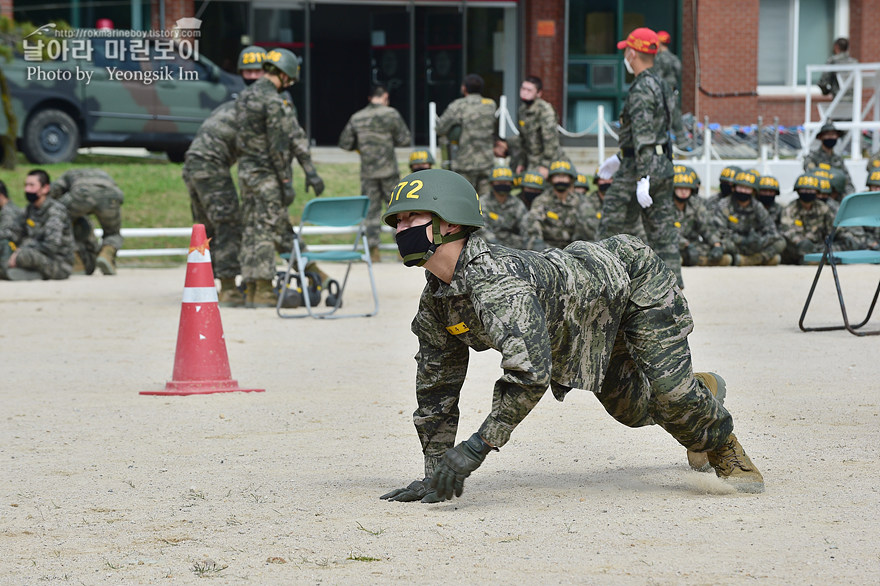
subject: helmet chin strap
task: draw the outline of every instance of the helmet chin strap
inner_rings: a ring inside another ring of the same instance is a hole
[[[422,266],[432,257],[439,245],[465,238],[469,233],[464,230],[443,236],[440,231],[440,218],[436,214],[432,214],[433,242],[423,256],[421,261],[416,266]]]

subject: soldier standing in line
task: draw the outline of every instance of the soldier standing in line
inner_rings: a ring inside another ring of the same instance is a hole
[[[761,205],[754,202],[758,185],[758,177],[750,171],[740,171],[734,182],[734,191],[730,197],[722,201],[716,211],[718,222],[723,226],[721,236],[725,244],[725,251],[734,255],[733,259],[736,266],[777,265],[780,261],[780,253],[784,250],[785,244],[767,210]]]
[[[804,158],[803,167],[805,172],[809,173],[817,169],[829,170],[833,168],[838,168],[846,175],[846,190],[844,196],[854,192],[854,187],[850,176],[846,168],[842,157],[833,150],[843,132],[838,130],[830,121],[821,127],[817,138],[821,144]]]
[[[511,195],[514,177],[511,168],[504,166],[494,167],[490,181],[491,193],[480,197],[480,204],[485,221],[485,226],[479,233],[487,242],[504,245],[512,248],[538,250],[543,250],[545,246],[541,240],[541,232],[539,226],[531,218],[528,210],[520,199]]]
[[[654,64],[655,74],[665,81],[674,97],[675,107],[672,113],[672,130],[677,141],[681,142],[684,138],[684,133],[682,125],[680,98],[682,71],[681,61],[669,48],[671,37],[667,31],[658,31],[657,36],[660,42]]]
[[[546,180],[551,162],[564,158],[557,131],[558,117],[552,105],[542,99],[542,80],[535,76],[528,76],[522,83],[520,89],[521,104],[518,113],[520,135],[519,146],[515,154],[516,158],[512,165],[518,174],[535,168]]]
[[[577,173],[568,161],[559,160],[551,163],[549,171],[549,182],[552,190],[544,193],[535,199],[529,212],[530,220],[540,227],[543,242],[548,247],[562,248],[578,240],[589,240],[587,229],[590,219],[590,210],[585,196],[575,193],[572,187],[577,177]]]
[[[618,49],[624,49],[624,65],[635,77],[627,95],[620,117],[621,128],[619,134],[620,153],[605,160],[598,173],[603,178],[613,178],[613,184],[605,196],[599,238],[622,233],[633,234],[640,215],[647,237],[647,242],[676,276],[679,286],[683,286],[677,231],[674,226],[672,148],[669,135],[673,102],[663,82],[654,74],[652,67],[659,43],[655,32],[646,28],[637,28],[624,40],[618,43]]]
[[[56,199],[66,207],[72,221],[77,250],[82,257],[85,253],[99,249],[95,263],[104,275],[116,275],[116,253],[123,245],[123,239],[120,233],[121,227],[121,206],[124,200],[124,194],[112,178],[104,170],[93,168],[70,169],[53,182],[50,189],[50,197]],[[83,221],[90,214],[95,214],[103,231],[100,247],[87,220]],[[89,261],[83,257],[83,263],[88,273]]]
[[[764,479],[733,434],[733,418],[721,402],[727,390],[724,380],[714,373],[693,373],[687,337],[694,323],[674,275],[646,244],[626,234],[595,243],[577,242],[562,250],[552,248],[538,254],[490,244],[472,232],[485,225],[473,187],[459,175],[437,168],[405,177],[395,194],[410,193],[392,198],[383,220],[395,229],[399,252],[407,266],[423,266],[429,275],[411,328],[419,340],[415,387],[418,406],[412,417],[422,446],[424,469],[416,481],[379,497],[392,501],[433,503],[462,496],[465,479],[480,466],[489,453],[504,448],[515,429],[550,389],[559,402],[574,389],[591,390],[611,416],[629,428],[658,424],[688,450],[690,466],[705,466],[738,492],[764,492]],[[495,383],[491,409],[477,432],[455,446],[459,420],[459,399],[471,348],[480,351],[493,349],[501,354],[502,375]]]
[[[716,222],[697,193],[698,185],[696,173],[681,172],[674,175],[674,203],[677,214],[675,225],[679,233],[679,246],[683,266],[728,266],[732,264],[732,256],[724,253],[724,249]]]
[[[235,104],[238,131],[236,145],[239,152],[238,170],[242,201],[242,222],[243,228],[240,261],[243,281],[246,285],[246,307],[276,307],[277,298],[271,282],[276,273],[275,252],[287,235],[290,225],[288,220],[285,228],[279,220],[293,200],[295,193],[292,185],[291,152],[292,119],[280,93],[299,79],[299,59],[292,53],[284,49],[275,49],[267,53],[263,67],[265,74],[242,92]]]
[[[362,193],[370,198],[368,214],[365,224],[372,262],[380,262],[380,218],[383,206],[388,196],[399,183],[399,171],[394,148],[410,145],[411,137],[408,127],[398,111],[389,105],[389,95],[385,86],[377,85],[371,91],[367,107],[353,114],[342,131],[339,140],[339,147],[347,151],[358,150],[361,162],[360,171]]]
[[[464,97],[454,100],[446,109],[436,123],[436,134],[441,137],[450,135],[456,127],[460,133],[457,153],[451,163],[451,169],[469,180],[481,196],[489,193],[489,177],[493,169],[496,128],[495,114],[497,107],[494,100],[481,96],[485,82],[478,74],[467,74],[460,89]]]
[[[70,217],[63,204],[49,197],[50,181],[48,173],[41,169],[29,171],[25,181],[25,194],[29,203],[16,224],[9,227],[9,240],[13,244],[0,252],[0,278],[9,280],[66,279],[71,275],[75,248]]]

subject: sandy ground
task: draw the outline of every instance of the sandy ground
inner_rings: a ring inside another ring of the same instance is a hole
[[[512,441],[469,478],[462,498],[445,504],[387,503],[377,496],[419,478],[423,462],[412,424],[415,339],[408,329],[423,282],[422,271],[387,262],[377,267],[382,305],[378,317],[337,321],[281,320],[270,310],[223,309],[222,318],[233,375],[244,388],[266,388],[266,392],[180,397],[141,396],[138,391],[162,389],[171,377],[185,269],[122,269],[117,277],[76,276],[65,282],[0,283],[2,382],[0,386],[0,584],[35,584],[54,580],[85,584],[196,583],[204,576],[225,583],[286,584],[462,583],[697,584],[876,584],[880,579],[880,501],[877,448],[880,443],[880,338],[857,338],[845,332],[801,333],[796,323],[814,271],[811,267],[685,269],[686,290],[697,325],[691,343],[696,370],[715,370],[725,376],[738,436],[767,479],[764,495],[729,494],[715,476],[689,471],[683,449],[659,428],[628,429],[613,421],[589,392],[573,392],[563,405],[548,395],[515,432]],[[490,408],[492,383],[500,371],[497,354],[474,354],[462,401],[461,437],[474,432]],[[865,307],[877,278],[877,267],[843,269],[854,315]],[[830,278],[822,281],[814,321],[840,319]],[[352,308],[366,300],[351,290],[345,305]]]

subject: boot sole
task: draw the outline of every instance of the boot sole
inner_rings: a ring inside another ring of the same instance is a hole
[[[97,266],[104,275],[115,275],[116,273],[115,269],[110,262],[106,259],[102,257],[98,257],[96,261]]]
[[[738,492],[752,494],[759,494],[765,492],[765,487],[763,481],[739,481],[728,478],[721,478]]]

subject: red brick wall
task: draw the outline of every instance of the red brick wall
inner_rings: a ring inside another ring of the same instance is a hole
[[[877,25],[880,21],[880,3],[876,0],[850,0],[850,54],[861,62],[880,62],[880,35],[876,34]]]
[[[151,0],[151,28],[159,30],[171,30],[178,19],[186,17],[195,17],[195,11],[194,0],[165,0],[165,22],[160,24],[159,20],[160,4],[159,0]]]
[[[13,18],[13,0],[0,0],[0,15],[4,16],[8,18]]]
[[[561,117],[564,96],[563,89],[565,22],[565,0],[535,0],[524,2],[524,18],[526,26],[524,75],[536,75],[542,78],[543,86],[543,99],[551,103]],[[553,37],[538,36],[538,29],[540,21],[551,21],[555,23],[555,33]]]

